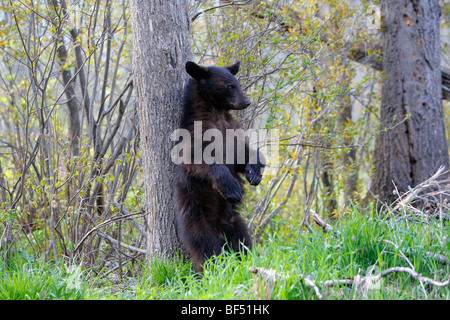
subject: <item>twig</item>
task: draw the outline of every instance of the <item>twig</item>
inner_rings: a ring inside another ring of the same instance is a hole
[[[132,251],[138,252],[144,254],[148,253],[146,251],[146,250],[132,246],[126,244],[120,241],[120,247],[121,246]],[[118,244],[119,242],[115,239],[103,233],[103,232],[100,231],[98,232],[99,236],[103,237],[115,244]]]
[[[316,148],[328,150],[341,149],[351,149],[362,148],[369,144],[376,135],[387,130],[392,130],[401,124],[406,121],[406,118],[396,123],[393,123],[388,127],[382,130],[375,131],[370,134],[363,142],[356,144],[343,145],[335,146],[331,146],[324,144],[319,144],[312,142],[307,141],[303,141],[300,136],[298,142],[286,143],[279,143],[279,146],[299,146]],[[286,138],[280,140],[280,141],[293,139],[298,137],[296,136]]]
[[[444,172],[445,168],[444,166],[441,166],[434,175],[425,181],[419,184],[413,188],[409,188],[409,190],[402,195],[399,194],[397,189],[398,198],[394,207],[393,208],[394,211],[397,211],[403,208],[404,209],[408,208],[411,211],[421,214],[423,213],[421,211],[411,206],[410,204],[417,195],[417,194],[426,189],[432,186],[437,186],[441,183],[446,184],[450,182],[447,180],[441,181],[437,181],[440,177],[448,173],[448,171]],[[444,187],[442,191],[438,192],[433,192],[429,195],[436,195],[440,193],[448,192],[448,190]]]
[[[414,266],[402,251],[403,250],[400,250],[399,246],[392,242],[388,240],[385,240],[383,241],[389,244],[393,245],[398,252],[402,258],[404,258],[413,270],[414,270]],[[428,297],[427,293],[424,287],[422,282],[420,280],[420,286],[421,286],[426,297]]]
[[[249,0],[245,1],[233,1],[233,2],[221,5],[214,6],[198,12],[193,15],[191,19],[191,22],[195,21],[200,15],[206,13],[206,12],[214,10],[231,6],[243,6],[249,4],[249,3],[254,0]]]
[[[304,280],[305,285],[311,288],[315,291],[315,293],[318,298],[318,299],[323,300],[323,297],[319,290],[319,288],[315,285],[313,281],[306,277],[303,277],[303,282]]]
[[[269,282],[269,285],[272,290],[277,280],[285,280],[290,277],[289,276],[285,276],[277,273],[275,270],[262,268],[250,267],[249,270],[256,275],[258,275],[262,276],[265,280]],[[307,287],[312,288],[315,292],[316,296],[321,300],[323,299],[323,295],[321,294],[319,289],[312,280],[305,276],[301,276],[301,279]]]
[[[446,280],[448,281],[442,282],[436,281],[430,278],[422,276],[412,269],[411,268],[403,267],[393,267],[381,272],[379,276],[382,277],[395,272],[402,272],[410,274],[413,279],[432,285],[439,287],[443,287],[448,286],[450,285],[450,279]]]
[[[100,276],[102,278],[106,277],[107,276],[111,273],[118,269],[119,269],[119,264],[117,265]],[[133,260],[133,258],[131,258],[127,259],[124,263],[123,261],[123,265],[125,265],[129,263],[129,262]]]
[[[75,248],[73,252],[76,253],[76,252],[84,241],[85,241],[87,237],[95,231],[113,222],[115,222],[121,220],[125,220],[131,217],[132,216],[139,215],[143,214],[143,212],[139,212],[137,213],[133,213],[125,215],[115,216],[108,220],[101,223],[92,229],[84,235]],[[137,250],[132,249],[132,250],[140,252],[141,249]],[[127,247],[122,243],[120,244],[125,247]],[[117,241],[115,240],[111,238],[112,240]]]
[[[329,224],[324,221],[321,217],[316,214],[314,210],[310,209],[310,214],[312,217],[314,221],[318,226],[322,227],[323,231],[327,233],[330,232],[334,232],[335,235],[340,237],[340,235],[341,235],[339,231],[334,231],[334,228]]]
[[[379,275],[364,277],[358,276],[354,279],[348,279],[328,280],[323,282],[322,286],[332,287],[336,284],[341,285],[353,285],[357,281],[366,281],[369,279],[374,282],[378,281],[382,277],[384,277],[392,273],[398,272],[402,272],[410,274],[412,278],[421,282],[424,282],[428,284],[440,287],[450,286],[450,279],[444,282],[439,282],[427,277],[422,276],[411,268],[407,267],[393,267],[382,271]]]
[[[439,287],[444,287],[450,285],[450,279],[444,282],[436,281],[430,278],[421,275],[411,268],[405,267],[392,267],[381,272],[377,275],[373,276],[362,277],[358,275],[358,276],[353,279],[347,279],[329,280],[322,282],[321,286],[331,287],[335,285],[353,285],[357,283],[357,282],[362,283],[366,283],[369,279],[373,283],[379,281],[381,278],[393,273],[398,272],[408,273],[415,280]]]

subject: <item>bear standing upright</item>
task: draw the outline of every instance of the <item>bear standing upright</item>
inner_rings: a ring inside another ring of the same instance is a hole
[[[250,153],[254,151],[249,148],[247,141],[239,136],[227,139],[227,131],[241,129],[241,125],[228,111],[233,110],[241,110],[250,106],[250,101],[243,92],[238,81],[234,76],[239,71],[240,61],[228,67],[204,67],[191,62],[186,62],[186,71],[191,77],[186,84],[184,94],[184,108],[180,128],[189,131],[190,141],[182,141],[191,149],[182,151],[190,154],[184,154],[185,161],[175,167],[174,182],[177,231],[181,242],[192,257],[194,269],[201,273],[205,259],[220,253],[223,247],[233,251],[243,251],[252,247],[251,237],[248,228],[238,212],[238,208],[243,196],[243,179],[240,175],[244,174],[248,182],[253,185],[258,185],[261,180],[264,161],[263,155],[256,151],[256,161],[250,161]],[[223,135],[223,159],[212,163],[202,157],[200,161],[195,161],[193,153],[197,151],[203,152],[208,145],[206,141],[194,141],[200,137],[193,131],[201,124],[201,138],[206,131],[211,129]],[[245,146],[245,161],[238,161],[237,145]],[[230,151],[234,154],[226,158],[226,145],[231,143],[236,146]],[[231,162],[226,160],[232,158]]]

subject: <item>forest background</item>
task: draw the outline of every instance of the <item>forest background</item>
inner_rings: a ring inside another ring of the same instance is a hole
[[[246,127],[280,130],[280,167],[258,187],[248,187],[242,210],[257,244],[256,253],[240,264],[234,259],[225,259],[202,280],[193,277],[187,261],[148,264],[149,248],[149,220],[146,216],[145,182],[142,156],[138,99],[134,75],[133,33],[129,1],[55,1],[0,1],[0,222],[2,271],[0,289],[3,298],[85,298],[103,296],[104,292],[87,293],[86,289],[113,286],[108,297],[131,298],[323,298],[323,289],[330,298],[397,297],[406,286],[407,297],[448,298],[447,279],[450,242],[447,238],[448,202],[448,175],[435,164],[427,178],[405,187],[394,184],[387,187],[391,196],[380,198],[371,192],[375,174],[376,142],[380,133],[394,130],[408,121],[409,113],[391,117],[393,122],[386,126],[380,124],[383,74],[383,25],[380,1],[189,1],[190,39],[193,60],[204,65],[227,65],[241,60],[240,83],[252,101],[251,107],[235,114]],[[440,60],[442,76],[436,86],[442,89],[442,122],[449,128],[450,71],[449,44],[450,3],[444,1],[429,1],[431,7],[440,5]],[[59,278],[60,289],[25,291],[23,296],[11,294],[12,274],[20,274],[27,279],[26,268],[43,271],[36,277],[42,280],[50,270],[49,263],[60,266],[49,278]],[[367,291],[366,277],[379,270],[378,281],[399,272],[386,291]],[[229,283],[228,288],[214,288],[214,282]],[[241,271],[230,274],[229,269],[237,264]]]

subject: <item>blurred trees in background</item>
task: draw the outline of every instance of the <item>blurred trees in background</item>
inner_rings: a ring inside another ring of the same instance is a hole
[[[1,0],[0,13],[0,189],[1,250],[8,253],[11,248],[29,247],[32,254],[54,259],[82,260],[96,272],[122,272],[123,266],[136,262],[145,252],[148,227],[144,215],[144,192],[136,93],[133,77],[133,49],[129,1],[94,0],[76,1]],[[380,131],[392,131],[407,125],[408,111],[380,124],[383,43],[381,36],[383,27],[378,1],[311,1],[285,0],[273,1],[189,0],[189,8],[192,54],[196,62],[207,65],[224,65],[241,60],[239,79],[253,103],[250,108],[235,113],[247,128],[278,129],[280,134],[280,162],[270,177],[266,176],[260,186],[248,188],[243,210],[256,239],[260,239],[268,228],[277,232],[299,232],[304,226],[309,227],[310,211],[335,218],[345,214],[350,206],[359,204],[370,188],[374,170],[375,139]],[[447,128],[450,118],[448,111],[449,88],[447,67],[449,54],[448,37],[441,36],[442,71],[444,118]],[[441,29],[448,35],[450,5],[442,1]]]
[[[122,228],[120,224],[108,229],[100,229],[98,224],[111,225],[108,221],[125,216],[133,224],[138,224],[128,210],[138,211],[142,191],[139,185],[139,142],[131,71],[132,47],[127,1],[86,1],[70,2],[56,1],[2,1],[0,86],[1,96],[1,159],[4,182],[1,187],[6,193],[6,200],[2,204],[2,223],[13,235],[14,241],[25,241],[35,253],[57,258],[61,256],[71,260],[82,256],[88,265],[107,262],[107,257],[121,248]],[[139,247],[145,236],[144,231],[133,240]],[[101,253],[105,241],[111,245]]]

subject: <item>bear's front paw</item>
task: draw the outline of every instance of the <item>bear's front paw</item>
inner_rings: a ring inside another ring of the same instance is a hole
[[[223,195],[227,200],[229,202],[233,204],[241,202],[243,197],[242,193],[240,189],[236,189],[232,190],[229,190],[229,192],[223,194]]]
[[[225,179],[221,181],[218,187],[219,192],[225,199],[231,203],[240,203],[242,200],[243,196],[240,184],[237,181],[237,180],[232,177],[229,179]]]
[[[252,185],[256,186],[260,183],[262,178],[260,166],[259,166],[256,164],[248,164],[246,167],[245,172],[245,176],[248,182]]]

